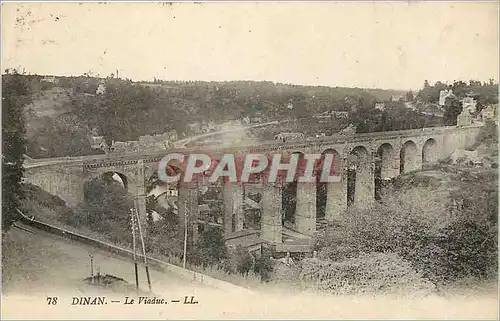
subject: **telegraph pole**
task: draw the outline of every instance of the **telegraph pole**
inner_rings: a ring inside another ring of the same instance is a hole
[[[133,256],[135,273],[136,289],[137,295],[139,291],[138,269],[136,255],[136,246],[135,227],[135,220],[134,209],[132,208],[130,209],[131,213],[131,222],[132,228],[133,248]]]
[[[89,253],[90,261],[90,267],[91,281],[92,285],[94,283],[94,279],[93,264],[93,257],[92,253]]]
[[[144,262],[147,279],[148,282],[149,292],[151,292],[151,284],[149,271],[147,263],[147,259],[146,255],[144,239],[142,232],[141,226],[137,209],[135,209],[135,216],[137,220],[138,228],[140,236],[142,246]]]
[[[184,202],[184,240],[183,259],[183,267],[185,270],[186,266],[186,262],[187,244],[188,224],[188,210],[187,205],[188,203],[186,199]]]

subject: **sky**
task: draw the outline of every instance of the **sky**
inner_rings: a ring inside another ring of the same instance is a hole
[[[90,71],[103,77],[118,72],[120,78],[129,78],[135,80],[212,80],[219,81],[242,80],[262,80],[307,85],[396,89],[420,89],[427,78],[431,82],[475,79],[485,81],[491,78],[498,80],[499,67],[498,32],[498,2],[395,2],[270,2],[176,3],[172,4],[144,3],[2,3],[2,69],[22,67],[29,73],[57,75],[80,75]]]

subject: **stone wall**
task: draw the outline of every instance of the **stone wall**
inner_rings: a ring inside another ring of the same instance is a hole
[[[84,186],[85,180],[83,166],[71,166],[51,165],[41,167],[29,168],[25,169],[24,178],[25,176],[24,182],[38,186],[49,193],[59,197],[71,208],[75,208],[78,204],[83,202],[84,198]]]

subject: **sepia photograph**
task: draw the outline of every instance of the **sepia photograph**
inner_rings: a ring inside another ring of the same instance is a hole
[[[1,318],[6,320],[211,319],[470,319],[499,320],[498,197],[499,1],[341,1],[57,2],[1,1],[2,162]]]

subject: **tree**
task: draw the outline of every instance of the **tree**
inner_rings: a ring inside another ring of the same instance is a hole
[[[444,115],[445,124],[449,126],[453,126],[457,124],[457,116],[461,113],[463,108],[461,103],[460,102],[457,97],[447,97],[445,101],[445,107],[444,105],[445,110]]]
[[[407,92],[406,95],[406,101],[411,102],[409,101],[413,101],[414,97],[414,95],[412,91],[411,90]]]
[[[85,204],[80,212],[76,213],[77,217],[72,219],[68,223],[79,226],[81,225],[86,226],[95,231],[107,235],[112,241],[125,242],[130,241],[130,210],[134,205],[132,200],[127,192],[121,184],[111,179],[107,182],[101,179],[97,178],[85,183],[84,189],[85,195]]]
[[[22,194],[21,184],[23,175],[23,166],[24,156],[26,149],[26,142],[24,136],[26,129],[23,114],[24,107],[31,102],[31,91],[26,78],[14,71],[14,72],[6,75],[2,75],[2,159],[2,229],[7,229],[18,217],[17,210]]]
[[[426,88],[430,87],[430,85],[427,79],[426,81],[425,79],[424,84],[424,88]]]
[[[198,257],[199,263],[201,263],[205,266],[214,266],[219,264],[223,262],[228,256],[223,233],[220,229],[207,226],[207,227],[201,234],[196,247],[198,248],[198,253],[196,253]]]
[[[33,134],[28,137],[27,151],[27,155],[36,158],[55,157],[72,156],[91,155],[99,152],[92,149],[84,129],[65,123],[59,119],[46,116],[37,120],[43,127],[36,128]]]
[[[148,226],[147,241],[147,246],[163,255],[181,257],[183,256],[183,250],[184,230],[182,226],[179,226],[179,218],[170,206],[167,210],[155,201],[154,196],[150,196],[147,200],[146,207],[149,216],[151,216]],[[155,211],[162,218],[156,222],[152,220],[152,211]]]

